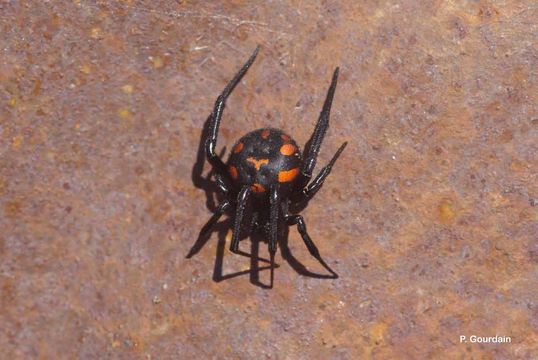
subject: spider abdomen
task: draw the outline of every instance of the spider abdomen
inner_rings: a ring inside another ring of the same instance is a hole
[[[282,193],[286,193],[292,190],[300,172],[301,154],[296,142],[288,135],[278,129],[265,128],[253,131],[242,137],[233,147],[228,162],[228,171],[237,188],[245,186],[250,186],[254,194],[260,195],[267,195],[268,191],[272,185],[278,183]]]

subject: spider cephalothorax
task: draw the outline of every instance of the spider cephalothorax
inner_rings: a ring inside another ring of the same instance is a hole
[[[211,228],[227,210],[232,209],[235,213],[233,232],[230,250],[238,253],[240,234],[243,228],[247,205],[251,204],[255,226],[259,229],[265,229],[272,263],[277,246],[278,228],[281,223],[296,225],[310,253],[336,277],[335,273],[322,260],[316,247],[307,233],[305,222],[301,215],[291,213],[289,209],[294,205],[308,201],[322,185],[347,143],[343,143],[331,160],[312,181],[312,176],[321,144],[329,124],[329,116],[338,76],[338,67],[334,72],[331,84],[322,110],[311,138],[302,155],[297,144],[291,137],[279,129],[269,128],[258,129],[243,136],[232,148],[228,162],[225,164],[215,152],[219,126],[227,98],[253,63],[259,51],[259,46],[217,99],[209,121],[209,131],[205,143],[206,157],[214,169],[218,186],[225,197],[201,232],[201,236]]]

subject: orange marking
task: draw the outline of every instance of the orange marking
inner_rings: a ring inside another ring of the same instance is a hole
[[[278,181],[281,183],[287,182],[291,182],[297,176],[299,172],[299,168],[293,168],[293,169],[285,171],[280,171],[278,175]]]
[[[238,173],[237,168],[233,166],[229,166],[229,172],[231,176],[233,179],[237,179],[238,175]]]
[[[233,149],[233,152],[236,153],[238,153],[242,151],[244,147],[244,144],[241,142],[237,143]]]
[[[264,192],[267,190],[260,184],[256,183],[252,185],[251,188],[253,192],[260,193]]]
[[[256,170],[260,170],[261,166],[261,165],[265,165],[269,163],[269,160],[267,159],[262,159],[258,160],[254,158],[250,157],[249,156],[246,160],[249,162],[250,162],[255,166]]]
[[[267,139],[268,138],[270,134],[270,130],[268,129],[266,129],[262,131],[261,136],[263,139]]]
[[[282,140],[286,141],[286,142],[290,140],[290,137],[288,135],[284,134],[281,135]]]
[[[288,156],[294,154],[296,150],[296,147],[292,144],[283,144],[280,149],[280,153],[286,156]]]

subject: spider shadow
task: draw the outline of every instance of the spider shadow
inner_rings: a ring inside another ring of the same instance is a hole
[[[216,232],[218,237],[218,241],[216,249],[216,255],[212,280],[218,282],[249,274],[250,282],[254,285],[258,286],[262,288],[269,289],[273,287],[274,269],[280,266],[274,262],[274,259],[270,260],[259,257],[259,253],[260,243],[264,241],[261,235],[254,233],[249,236],[251,246],[250,253],[241,250],[234,254],[244,256],[250,258],[250,269],[227,274],[223,274],[223,266],[226,249],[226,238],[229,230],[233,224],[230,217],[225,220],[217,223],[208,232],[201,231],[198,239],[187,255],[187,258],[190,258],[200,251],[210,238],[212,234]],[[266,270],[270,270],[270,280],[269,285],[261,282],[259,273]],[[269,265],[264,266],[260,266],[260,261]],[[248,237],[242,237],[241,242],[247,238]]]
[[[273,271],[280,266],[274,263],[274,259],[268,260],[259,257],[260,243],[266,243],[264,236],[258,232],[253,232],[249,235],[251,246],[250,253],[241,251],[237,254],[250,258],[250,269],[223,275],[223,265],[226,243],[226,236],[228,231],[233,225],[232,220],[233,212],[227,211],[228,218],[215,224],[210,231],[201,232],[186,257],[190,258],[199,252],[209,240],[214,232],[218,232],[218,240],[213,277],[214,282],[218,282],[248,274],[252,284],[266,289],[272,288],[274,276]],[[203,172],[205,161],[205,140],[209,135],[210,115],[204,123],[199,143],[196,160],[192,168],[191,177],[194,186],[204,191],[206,196],[206,206],[209,211],[215,212],[218,203],[224,200],[223,194],[219,191],[216,182],[211,179],[214,173],[213,169],[204,177]],[[304,276],[316,278],[338,278],[337,274],[320,258],[316,258],[332,275],[314,273],[307,269],[291,252],[288,245],[288,239],[289,231],[288,226],[283,226],[278,235],[278,240],[282,257],[286,260],[295,271]],[[270,284],[261,283],[259,273],[266,270],[270,270]],[[293,207],[294,211],[303,210],[308,204],[308,200]],[[269,266],[260,266],[260,262],[269,263]],[[224,155],[226,148],[221,150],[220,157]]]

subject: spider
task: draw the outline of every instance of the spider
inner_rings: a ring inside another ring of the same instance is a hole
[[[240,233],[244,231],[247,209],[251,209],[251,223],[256,229],[265,231],[272,267],[277,247],[278,229],[282,222],[288,225],[297,225],[298,230],[309,252],[336,278],[337,274],[326,265],[313,241],[308,234],[305,221],[301,215],[291,213],[290,208],[300,203],[307,203],[323,184],[336,161],[348,143],[343,143],[329,162],[311,182],[312,176],[321,144],[329,124],[330,111],[338,78],[339,68],[335,69],[325,101],[314,131],[303,155],[296,142],[288,135],[281,130],[273,128],[264,128],[253,131],[241,137],[233,147],[226,164],[215,151],[222,114],[228,97],[253,63],[260,49],[259,45],[250,57],[224,89],[217,99],[210,117],[208,134],[204,140],[206,160],[212,165],[217,185],[224,198],[200,232],[200,236],[204,236],[226,211],[235,211],[232,240],[230,250],[235,253],[241,253],[239,249]]]

